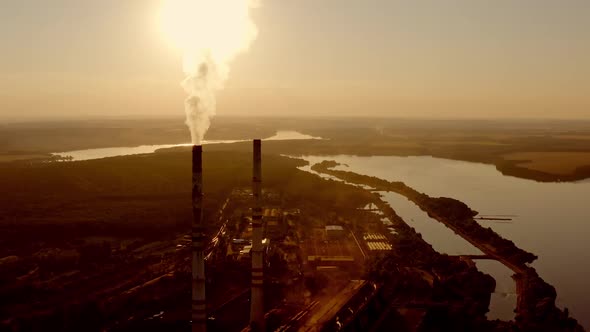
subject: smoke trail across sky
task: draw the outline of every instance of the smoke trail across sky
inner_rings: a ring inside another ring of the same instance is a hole
[[[185,102],[186,122],[190,130],[193,144],[200,144],[210,125],[211,118],[216,114],[216,92],[222,89],[229,73],[229,63],[238,54],[246,50],[257,35],[257,29],[250,17],[250,10],[256,6],[259,1],[247,0],[164,0],[160,15],[160,22],[162,30],[169,40],[183,52],[183,68],[186,78],[181,84],[187,94]]]

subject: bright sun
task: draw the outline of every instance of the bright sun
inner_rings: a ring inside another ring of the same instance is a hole
[[[222,89],[229,73],[229,62],[239,53],[246,50],[252,41],[256,38],[257,30],[249,15],[249,11],[255,0],[162,0],[162,5],[159,15],[160,28],[167,39],[183,53],[183,67],[185,75],[182,86],[187,94],[185,101],[186,123],[190,130],[193,145],[201,143],[213,117],[216,113],[216,92]]]
[[[249,16],[249,11],[252,1],[248,0],[164,0],[160,13],[160,27],[167,39],[184,53],[185,57],[199,57],[206,53],[217,61],[225,63],[233,58],[236,54],[245,49],[256,36],[256,29]]]

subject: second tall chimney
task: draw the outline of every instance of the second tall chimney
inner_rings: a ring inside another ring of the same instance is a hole
[[[253,190],[254,206],[252,210],[252,243],[251,256],[252,260],[251,281],[251,300],[250,325],[253,331],[265,331],[264,312],[264,304],[263,283],[264,279],[263,272],[262,224],[261,186],[261,185],[261,140],[256,138],[253,142]]]
[[[206,314],[205,281],[205,268],[203,250],[204,252],[204,229],[202,220],[203,210],[202,212],[203,203],[202,180],[202,145],[194,145],[192,149],[192,200],[193,212],[192,235],[192,308],[191,312],[192,324],[192,332],[205,332],[207,319]]]

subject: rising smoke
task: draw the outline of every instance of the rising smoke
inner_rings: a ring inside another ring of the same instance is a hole
[[[229,64],[236,55],[246,50],[257,35],[257,30],[250,16],[250,9],[258,6],[258,1],[248,0],[166,0],[164,4],[161,15],[161,23],[165,33],[173,43],[183,51],[183,67],[186,77],[181,85],[187,94],[185,102],[186,123],[190,130],[193,144],[201,144],[205,134],[209,127],[212,119],[216,113],[216,93],[223,88],[229,73]]]
[[[187,75],[182,85],[187,95],[185,101],[186,123],[190,130],[192,143],[195,144],[200,144],[204,136],[210,125],[212,117],[216,114],[216,91],[222,89],[228,72],[227,65],[223,64],[215,63],[213,59],[206,54],[202,59],[195,59],[198,68],[195,72],[184,70]]]

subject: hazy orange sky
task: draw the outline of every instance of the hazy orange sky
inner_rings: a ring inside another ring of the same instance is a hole
[[[348,115],[414,117],[419,116],[486,118],[497,117],[590,118],[590,0],[503,0],[493,1],[461,0],[450,1],[432,0],[265,0],[252,14],[259,30],[258,38],[247,53],[239,55],[233,63],[226,89],[219,93],[218,115]],[[0,9],[0,119],[19,119],[112,116],[183,116],[184,93],[178,84],[183,78],[180,53],[170,47],[159,31],[157,19],[160,0],[3,0]]]

